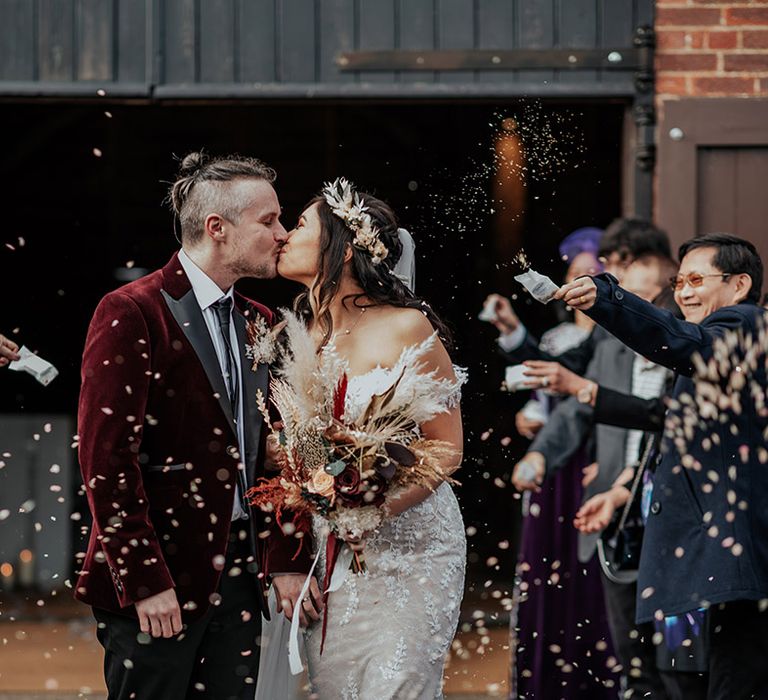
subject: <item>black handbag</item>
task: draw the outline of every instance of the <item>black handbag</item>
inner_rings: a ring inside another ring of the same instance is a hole
[[[598,555],[601,568],[607,579],[615,583],[627,584],[636,582],[644,531],[644,523],[641,511],[641,498],[637,497],[641,489],[643,475],[650,461],[655,455],[658,444],[658,435],[654,434],[648,436],[644,446],[642,456],[637,465],[630,492],[630,497],[622,510],[615,513],[611,522],[600,534],[597,544]]]

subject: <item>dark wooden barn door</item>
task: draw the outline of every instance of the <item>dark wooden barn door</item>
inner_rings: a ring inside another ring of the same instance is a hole
[[[750,240],[758,247],[764,263],[768,265],[768,100],[749,99],[693,100],[665,103],[659,143],[658,220],[669,232],[674,242],[679,243],[699,233],[728,232]]]
[[[699,149],[699,160],[696,209],[697,229],[701,232],[723,231],[737,234],[752,241],[757,245],[763,259],[768,265],[768,143],[764,146],[722,147],[708,147]]]

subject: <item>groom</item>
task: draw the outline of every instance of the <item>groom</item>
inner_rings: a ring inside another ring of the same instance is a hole
[[[256,159],[236,157],[209,160],[195,152],[184,159],[170,198],[181,225],[182,248],[164,268],[104,296],[90,324],[83,357],[78,423],[80,464],[94,523],[75,596],[92,606],[98,624],[97,635],[105,650],[105,673],[110,699],[253,698],[258,664],[258,639],[262,613],[268,616],[264,593],[265,577],[271,572],[289,617],[309,565],[305,547],[248,504],[245,493],[263,473],[265,437],[255,399],[258,390],[268,393],[268,366],[246,357],[246,322],[262,317],[269,324],[273,316],[267,308],[232,291],[234,282],[243,277],[274,278],[277,258],[288,235],[280,222],[280,206],[272,185],[276,172]]]

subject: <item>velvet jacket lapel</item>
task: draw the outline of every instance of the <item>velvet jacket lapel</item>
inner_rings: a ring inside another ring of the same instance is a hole
[[[175,254],[163,269],[163,297],[171,313],[189,341],[205,371],[220,406],[236,435],[237,431],[223,378],[212,341],[190,283],[178,259],[179,255]],[[260,363],[254,371],[251,359],[246,357],[247,336],[246,323],[258,313],[247,299],[236,293],[234,319],[242,370],[243,406],[246,475],[248,484],[253,485],[258,477],[258,460],[263,419],[256,404],[257,393],[260,389],[264,397],[268,397],[269,373],[267,364]]]
[[[164,287],[161,291],[166,304],[174,318],[185,334],[203,367],[211,385],[213,392],[233,431],[237,434],[233,413],[217,356],[204,319],[188,278],[184,272],[175,253],[170,262],[163,269]]]

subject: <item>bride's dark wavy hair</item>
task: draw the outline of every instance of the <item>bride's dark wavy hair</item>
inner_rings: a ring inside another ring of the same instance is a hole
[[[402,255],[403,247],[397,232],[398,224],[393,210],[384,202],[370,195],[360,192],[359,196],[364,202],[373,224],[379,231],[379,237],[388,250],[388,256],[375,266],[371,254],[366,250],[353,246],[354,231],[347,226],[344,221],[335,215],[322,195],[313,198],[305,208],[318,204],[317,209],[321,225],[320,248],[317,274],[309,288],[298,296],[294,303],[294,310],[302,315],[315,317],[324,336],[320,348],[327,344],[333,333],[333,323],[330,311],[330,305],[338,290],[344,266],[344,261],[347,245],[352,249],[352,274],[364,292],[346,296],[342,301],[350,299],[355,307],[362,308],[387,304],[397,307],[418,309],[426,316],[446,347],[452,347],[452,335],[449,329],[427,302],[413,294],[408,288],[392,271]],[[361,301],[365,296],[369,301],[365,303]]]

